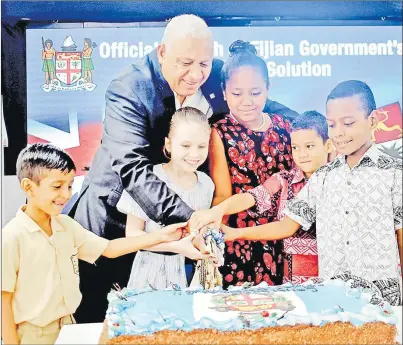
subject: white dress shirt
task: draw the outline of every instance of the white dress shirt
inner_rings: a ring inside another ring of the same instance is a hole
[[[211,117],[213,113],[211,106],[202,93],[200,89],[193,95],[189,96],[187,96],[181,106],[177,93],[174,92],[175,98],[175,104],[176,110],[186,107],[192,107],[197,109],[206,114],[207,118]]]
[[[319,261],[319,276],[326,279],[348,272],[356,276],[372,282],[378,281],[377,285],[379,289],[386,291],[387,299],[395,304],[400,297],[400,285],[401,275],[399,267],[400,260],[395,230],[402,229],[402,160],[386,155],[373,145],[355,166],[350,168],[343,155],[339,155],[330,163],[321,168],[313,174],[306,185],[288,205],[284,213],[302,226],[306,231],[316,220],[316,225]]]

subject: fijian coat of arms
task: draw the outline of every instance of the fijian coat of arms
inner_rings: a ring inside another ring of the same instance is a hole
[[[239,317],[247,322],[254,322],[259,321],[265,317],[266,317],[265,312],[273,318],[278,319],[285,315],[288,312],[295,309],[293,302],[282,294],[277,294],[268,292],[266,293],[261,293],[247,294],[243,293],[231,294],[221,294],[215,295],[212,299],[213,306],[210,308],[220,312],[235,311],[240,312]]]
[[[97,46],[95,42],[92,42],[90,38],[84,38],[83,51],[77,51],[77,46],[73,40],[72,36],[67,36],[60,51],[56,51],[53,47],[53,41],[48,38],[45,42],[42,37],[42,55],[43,65],[42,70],[45,74],[45,83],[41,87],[45,92],[56,91],[74,91],[78,90],[93,91],[96,86],[93,82],[93,73],[94,67],[92,59],[92,55],[93,49]]]
[[[230,311],[252,312],[277,309],[285,311],[292,311],[295,307],[291,301],[284,296],[279,294],[267,293],[245,294],[241,293],[232,295],[224,294],[219,294],[214,296],[212,301],[214,306],[210,308],[223,312]]]

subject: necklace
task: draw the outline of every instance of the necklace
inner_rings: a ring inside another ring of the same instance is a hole
[[[262,119],[262,123],[259,127],[255,128],[251,128],[251,130],[256,131],[260,130],[260,129],[264,128],[264,127],[266,124],[266,116],[262,113],[261,112]]]
[[[250,128],[250,130],[255,131],[257,131],[263,128],[266,124],[266,115],[265,117],[264,113],[261,113],[262,120],[262,124],[259,127],[255,128]],[[230,116],[233,117],[231,118],[237,122],[239,122],[234,116],[232,113],[233,112],[230,112]]]

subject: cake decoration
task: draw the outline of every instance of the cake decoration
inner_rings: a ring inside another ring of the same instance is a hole
[[[224,237],[224,233],[219,229],[207,227],[206,231],[202,235],[203,240],[202,249],[200,243],[196,244],[196,247],[203,250],[206,254],[210,254],[214,258],[204,259],[198,261],[193,279],[190,285],[192,287],[200,286],[205,289],[213,289],[217,287],[222,287],[222,276],[219,271],[218,267],[223,265],[224,261],[224,252],[225,246]]]
[[[280,286],[269,286],[265,283],[250,287],[240,286],[225,290],[206,290],[199,288],[176,290],[174,286],[164,291],[150,290],[138,292],[132,289],[122,289],[119,294],[128,300],[122,300],[114,291],[108,295],[109,305],[107,316],[108,335],[111,340],[121,336],[129,336],[132,342],[140,336],[156,336],[162,332],[177,331],[185,331],[183,341],[187,342],[186,333],[190,336],[196,332],[226,332],[256,331],[298,326],[323,327],[327,325],[349,324],[356,328],[381,322],[390,331],[395,330],[397,318],[388,302],[374,303],[372,292],[368,288],[357,285],[353,278],[347,281],[335,279],[314,283],[309,281],[300,285],[285,284]],[[346,325],[343,329],[351,327]]]

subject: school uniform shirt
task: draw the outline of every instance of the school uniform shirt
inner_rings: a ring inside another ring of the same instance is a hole
[[[81,296],[79,284],[78,258],[93,264],[103,252],[109,241],[100,237],[85,229],[77,222],[65,214],[51,218],[52,236],[48,236],[24,211],[27,206],[23,206],[16,215],[2,230],[2,291],[13,292],[12,307],[16,324],[28,322],[36,326],[43,327],[56,320],[75,312],[81,301]]]
[[[284,213],[298,223],[306,230],[316,221],[319,262],[319,277],[327,279],[348,272],[353,275],[374,283],[384,297],[391,303],[395,305],[400,303],[400,283],[399,254],[395,231],[402,228],[402,160],[384,154],[375,146],[371,146],[354,167],[350,168],[344,156],[339,155],[330,163],[321,168],[313,174],[306,185],[288,205]]]

